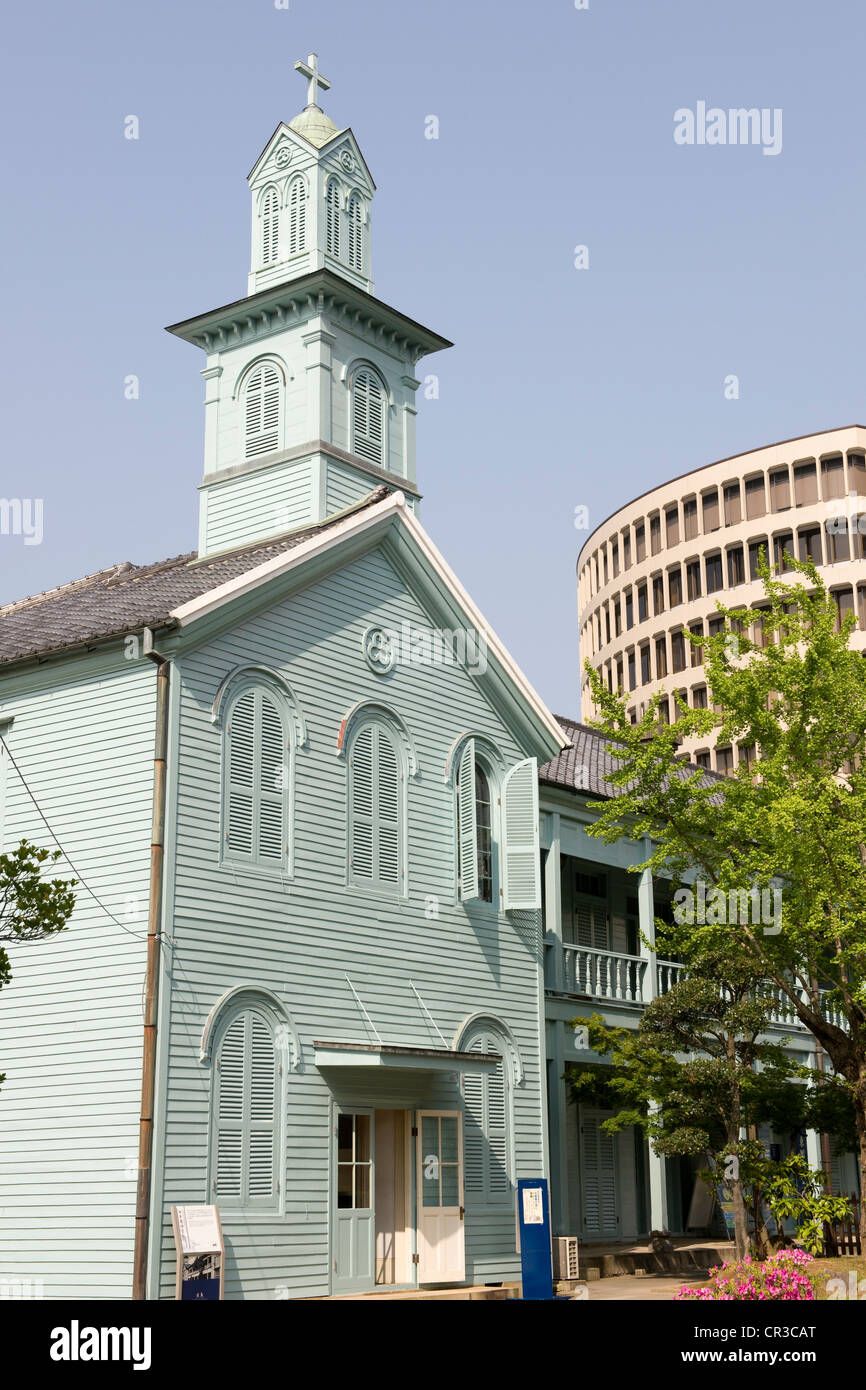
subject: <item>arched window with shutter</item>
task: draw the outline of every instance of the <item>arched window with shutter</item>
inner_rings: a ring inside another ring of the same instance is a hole
[[[463,1075],[465,1192],[467,1205],[508,1205],[513,1201],[512,1180],[512,1067],[510,1063],[510,1046],[505,1037],[490,1024],[482,1020],[470,1028],[460,1043],[460,1050],[483,1055],[495,1054],[500,1059],[494,1064],[477,1071],[467,1070]]]
[[[279,196],[276,188],[270,186],[264,193],[261,205],[261,257],[263,267],[277,262],[279,247]]]
[[[253,1005],[229,1011],[217,1036],[214,1054],[214,1068],[211,1110],[210,1169],[210,1200],[226,1208],[274,1208],[279,1204],[279,1168],[281,1109],[281,1066],[276,1047],[273,1021],[266,1009]]]
[[[223,858],[228,861],[278,869],[289,868],[290,824],[290,767],[291,751],[285,710],[277,693],[265,685],[247,684],[234,695],[225,718],[223,761]]]
[[[358,271],[363,271],[363,219],[364,215],[362,201],[359,193],[353,193],[349,199],[348,208],[348,262],[350,267]]]
[[[386,467],[385,450],[386,397],[382,381],[376,372],[369,366],[361,365],[353,372],[351,384],[351,428],[352,432],[351,449],[359,457],[382,467]]]
[[[251,459],[276,451],[281,447],[283,387],[283,377],[279,368],[272,360],[259,363],[252,371],[245,382],[243,401],[245,440],[245,458]]]
[[[404,855],[405,775],[402,758],[394,732],[381,720],[367,719],[353,733],[348,752],[349,789],[348,823],[349,853],[348,875],[350,883],[384,892],[401,894],[404,890]]]
[[[299,176],[294,179],[290,187],[288,201],[289,221],[288,253],[292,255],[305,249],[306,241],[306,190],[303,178]]]
[[[326,201],[326,249],[328,253],[336,258],[340,258],[340,190],[338,181],[332,178],[328,180],[325,197]]]
[[[494,848],[492,810],[491,773],[477,750],[475,739],[469,738],[463,745],[457,765],[456,791],[457,795],[457,851],[459,896],[462,901],[477,900],[492,903],[494,899]]]

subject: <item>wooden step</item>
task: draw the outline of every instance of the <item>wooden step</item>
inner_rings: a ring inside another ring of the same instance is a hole
[[[380,1290],[363,1294],[333,1295],[328,1298],[308,1301],[414,1301],[427,1300],[450,1301],[500,1301],[521,1298],[521,1283],[516,1282],[493,1286],[483,1285],[463,1286],[440,1289]]]

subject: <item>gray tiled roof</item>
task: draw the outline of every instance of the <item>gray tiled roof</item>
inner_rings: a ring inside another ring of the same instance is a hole
[[[566,717],[556,716],[558,722],[572,745],[538,770],[541,783],[576,791],[586,791],[597,796],[611,797],[617,794],[615,787],[606,780],[608,774],[616,770],[619,764],[606,750],[613,740],[579,722]]]
[[[0,664],[106,639],[145,627],[166,626],[173,609],[242,574],[336,524],[346,516],[382,500],[392,491],[382,484],[351,507],[325,521],[261,543],[197,562],[196,551],[145,566],[124,562],[62,586],[0,607]]]
[[[583,791],[599,797],[615,797],[623,792],[608,780],[608,776],[619,768],[620,762],[607,750],[616,740],[570,718],[556,715],[556,720],[573,745],[539,768],[540,783],[573,791]],[[709,770],[702,770],[707,785],[724,780],[721,775]],[[697,765],[683,761],[680,776],[689,776],[698,770]]]

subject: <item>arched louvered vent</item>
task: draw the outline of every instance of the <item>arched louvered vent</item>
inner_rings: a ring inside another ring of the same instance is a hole
[[[378,377],[370,368],[362,367],[355,372],[352,385],[352,429],[354,453],[375,464],[384,466],[384,435],[385,403],[382,385]]]
[[[282,865],[288,855],[288,743],[283,716],[270,692],[259,688],[249,688],[239,695],[230,709],[226,730],[225,851],[227,858],[261,864]]]
[[[340,257],[340,195],[339,186],[336,180],[332,179],[328,183],[326,189],[326,251],[335,257]]]
[[[278,1110],[278,1067],[272,1027],[267,1018],[256,1010],[250,1009],[236,1015],[227,1028],[217,1051],[212,1124],[212,1194],[219,1203],[235,1206],[273,1206],[277,1198]]]
[[[349,834],[350,876],[353,881],[391,892],[400,891],[402,883],[403,780],[397,751],[391,736],[382,725],[370,723],[361,728],[353,740],[349,758]]]
[[[245,392],[245,458],[254,458],[277,450],[280,446],[282,391],[283,384],[280,372],[273,363],[265,362],[256,367],[248,379]]]
[[[499,1054],[501,1059],[495,1068],[476,1073],[466,1072],[462,1080],[465,1114],[464,1160],[465,1164],[465,1192],[468,1198],[483,1203],[497,1203],[510,1200],[511,1186],[509,1153],[510,1139],[510,1092],[504,1058],[505,1043],[497,1034],[481,1028],[462,1044],[463,1050],[483,1054]]]
[[[355,192],[349,200],[348,211],[348,262],[350,267],[358,271],[363,271],[363,209],[360,196]]]
[[[306,191],[303,180],[300,176],[294,180],[291,186],[289,196],[289,244],[288,249],[290,256],[305,249],[306,239]]]
[[[279,226],[278,196],[276,188],[269,188],[265,194],[262,206],[262,262],[264,266],[275,263],[278,257],[278,248]]]

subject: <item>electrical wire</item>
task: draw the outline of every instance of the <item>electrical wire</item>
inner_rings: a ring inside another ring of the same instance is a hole
[[[76,879],[107,916],[118,926],[135,940],[140,942],[146,939],[146,934],[136,933],[123,924],[105,905],[92,890],[63,847],[30,788],[9,747],[4,736],[0,733],[0,740],[13,767],[38,814],[75,875]]]

